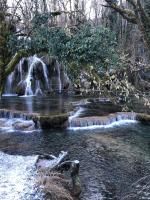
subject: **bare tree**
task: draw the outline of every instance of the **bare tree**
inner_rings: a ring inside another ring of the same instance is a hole
[[[125,0],[128,2],[132,9],[128,9],[123,7],[122,4],[119,5],[116,0],[104,0],[107,2],[108,6],[109,7],[113,9],[120,14],[123,18],[132,23],[137,25],[142,34],[146,45],[150,53],[150,19],[150,18],[142,4],[142,1],[140,0]]]

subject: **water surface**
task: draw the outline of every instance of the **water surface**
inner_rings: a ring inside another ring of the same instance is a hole
[[[35,173],[34,163],[37,155],[46,153],[51,154],[58,155],[61,150],[68,151],[71,159],[78,159],[80,162],[80,174],[83,191],[80,199],[87,200],[111,200],[109,199],[120,200],[124,197],[132,194],[132,199],[140,200],[143,199],[150,199],[150,192],[148,187],[143,189],[143,185],[140,183],[134,185],[134,183],[143,177],[149,176],[150,172],[150,127],[136,123],[134,124],[127,124],[110,128],[106,128],[90,130],[91,129],[74,131],[75,130],[58,130],[36,131],[28,133],[17,131],[13,131],[9,132],[0,130],[0,184],[0,198],[6,200],[11,199],[20,200],[31,199],[29,200],[42,199],[34,187],[35,176],[31,176]],[[4,98],[0,104],[3,107],[14,109],[26,110],[30,112],[35,112],[39,111],[45,113],[66,112],[66,110],[70,110],[69,103],[76,102],[79,98],[46,98],[42,99],[32,98],[20,98],[15,97],[11,98]],[[109,112],[106,108],[100,112],[104,113]],[[90,111],[90,107],[88,107],[88,113],[86,109],[86,116]],[[21,188],[17,188],[21,181]],[[31,188],[29,187],[27,183],[31,183]],[[26,172],[22,176],[22,172]],[[144,184],[146,185],[150,180]],[[113,107],[111,112],[113,112]]]

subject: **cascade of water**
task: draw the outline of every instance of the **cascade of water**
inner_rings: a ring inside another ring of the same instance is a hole
[[[36,56],[35,57],[36,59],[36,63],[39,62],[42,64],[44,76],[46,84],[48,91],[50,89],[48,76],[48,72],[46,64],[39,58]]]
[[[70,127],[74,118],[75,119],[80,116],[80,114],[85,110],[81,107],[79,107],[79,109],[74,113],[72,113],[74,114],[69,117],[69,121]]]
[[[33,61],[31,65],[30,66],[30,61],[29,63],[30,67],[29,65],[28,73],[26,79],[26,83],[25,96],[32,95],[33,95],[32,87],[31,86],[32,76],[33,68],[36,62],[36,59],[35,61],[33,56]]]
[[[60,63],[59,65],[58,61],[56,61],[56,68],[58,76],[58,83],[59,93],[61,93],[62,87],[61,79],[60,74]]]
[[[49,85],[48,72],[46,64],[41,60],[41,61],[43,68],[44,76],[46,83],[48,91],[50,89]]]
[[[135,118],[136,114],[131,112],[131,113],[120,112],[112,114],[110,114],[107,116],[100,116],[84,117],[80,117],[81,111],[82,113],[82,108],[80,108],[74,115],[69,118],[69,129],[73,129],[75,130],[82,129],[86,129],[103,128],[109,128],[118,125],[126,124],[127,123],[134,123],[136,122]]]
[[[20,81],[23,81],[23,76],[22,65],[24,61],[24,57],[23,59],[21,59],[18,65],[18,69],[20,76]]]
[[[38,95],[42,96],[43,94],[43,93],[40,87],[40,81],[38,80],[36,80],[36,88],[35,95],[38,96]]]
[[[29,67],[28,74],[26,79],[26,83],[25,96],[32,95],[34,94],[34,93],[31,86],[32,78],[33,68],[38,62],[42,64],[43,71],[44,77],[46,84],[47,89],[49,89],[49,85],[48,72],[46,64],[39,58],[35,55],[33,57],[29,59]],[[39,80],[36,85],[36,90],[35,95],[38,92],[36,91],[40,92],[41,95],[42,93],[42,91],[41,90]]]
[[[12,94],[13,93],[12,89],[12,85],[14,80],[14,72],[12,72],[8,77],[7,79],[5,93],[8,94]]]

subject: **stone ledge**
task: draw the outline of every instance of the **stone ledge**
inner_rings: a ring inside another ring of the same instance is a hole
[[[143,124],[150,124],[150,115],[148,114],[141,113],[137,113],[136,116],[136,120],[141,122]]]
[[[10,118],[8,119],[15,118],[21,118],[25,120],[33,120],[36,126],[37,125],[38,127],[38,123],[40,125],[42,129],[59,128],[65,128],[67,124],[68,118],[68,113],[64,113],[56,115],[42,115],[39,113],[30,113],[22,111],[12,110],[4,109],[0,109],[0,117],[3,118]]]

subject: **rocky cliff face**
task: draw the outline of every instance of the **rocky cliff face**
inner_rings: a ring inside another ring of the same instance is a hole
[[[35,55],[34,56],[27,58],[23,58],[20,62],[16,67],[14,71],[9,75],[5,88],[5,94],[11,94],[24,95],[28,96],[29,95],[34,95],[41,96],[49,94],[53,92],[58,93],[62,93],[63,91],[67,91],[70,85],[69,79],[66,73],[65,72],[64,67],[54,58],[52,58],[48,56],[39,57]]]

